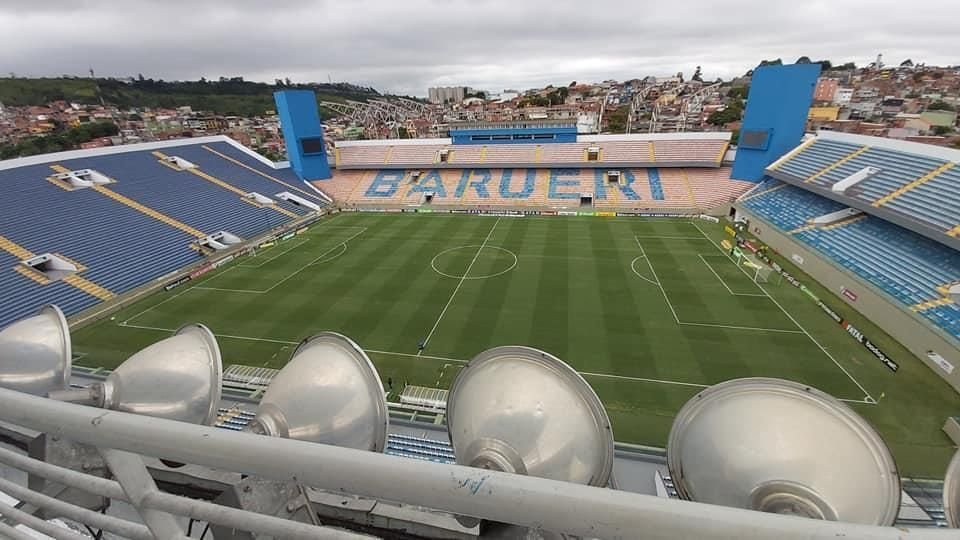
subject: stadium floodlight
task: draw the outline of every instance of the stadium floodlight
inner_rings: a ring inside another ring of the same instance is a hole
[[[288,362],[273,379],[261,400],[255,417],[247,430],[255,433],[378,452],[383,452],[386,445],[389,417],[383,386],[374,365],[362,349],[348,337],[333,332],[322,332],[301,342]]]
[[[69,329],[63,312],[56,305],[46,305],[36,315],[19,320],[0,331],[0,387],[37,395],[46,395],[49,391],[66,389],[69,383],[72,361],[71,341]]]
[[[614,447],[612,428],[604,407],[590,385],[570,366],[546,352],[522,346],[504,346],[487,350],[474,357],[458,374],[451,387],[447,405],[448,426],[457,464],[603,487],[611,481]]]
[[[874,525],[892,525],[900,507],[900,481],[894,461],[882,439],[867,422],[839,400],[806,385],[778,379],[747,378],[728,381],[710,387],[688,401],[676,416],[668,439],[667,458],[674,485],[683,498],[700,502],[820,519]]]
[[[86,404],[103,408],[205,425],[214,424],[221,395],[222,360],[218,344],[212,332],[204,325],[194,324],[182,327],[172,336],[146,347],[126,360],[103,381],[82,389],[57,390],[49,393],[49,398]]]
[[[944,481],[943,500],[944,511],[947,522],[951,528],[960,528],[960,449],[954,455],[948,467]]]

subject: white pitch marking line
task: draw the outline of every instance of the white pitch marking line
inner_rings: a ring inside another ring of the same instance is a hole
[[[644,239],[672,239],[695,240],[705,240],[701,237],[685,236],[675,236],[653,235],[635,235],[635,238]]]
[[[661,283],[649,258],[646,254],[639,239],[635,237],[635,240],[642,253],[642,257],[645,258],[656,280],[656,284],[661,291],[672,313],[677,324],[683,326],[694,326],[724,328],[730,329],[741,330],[758,331],[784,333],[803,333],[796,330],[777,329],[754,327],[736,326],[706,323],[684,322],[680,320]]]
[[[801,334],[804,333],[798,330],[757,327],[727,325],[708,323],[684,322],[679,322],[680,325],[691,326],[712,327],[738,330],[755,331],[795,334]]]
[[[122,322],[121,325],[126,326],[130,322],[150,311],[196,288],[212,290],[219,290],[229,292],[254,292],[250,291],[233,289],[220,289],[205,287],[198,285],[193,285],[162,301],[136,314]],[[359,228],[365,231],[367,227],[331,225],[328,224],[343,214],[339,214],[324,221],[317,226],[344,228]],[[221,272],[219,272],[202,281],[202,283],[208,282],[229,272],[243,265],[237,264],[229,267]]]
[[[428,343],[459,290],[466,279],[483,249],[502,218],[498,217],[474,256],[471,262],[464,273],[433,326],[422,344],[422,348],[418,349],[418,357]]]
[[[437,381],[435,385],[435,387],[439,388],[440,387],[440,383],[442,380],[443,375],[446,369],[446,368],[451,365],[449,363],[445,363],[441,369]]]
[[[721,283],[728,291],[731,295],[738,296],[745,296],[762,297],[767,296],[763,294],[747,293],[737,293],[733,291],[723,279],[707,261],[702,255],[698,254],[698,256],[701,260],[707,267],[717,278]]]
[[[639,382],[645,382],[701,388],[707,388],[711,385],[694,383],[617,375],[586,372],[578,372],[584,376],[620,379]],[[438,356],[424,355],[368,349],[364,350],[369,353],[440,361],[461,364],[469,364],[467,360]],[[265,338],[220,334],[215,334],[217,338],[222,338],[275,343],[286,345],[295,345],[299,342]],[[174,333],[175,329],[126,324],[120,323],[120,326],[138,329],[157,331],[161,332]],[[871,398],[867,398],[862,400],[840,399],[845,402],[875,405]],[[282,351],[288,347],[281,347]]]
[[[640,249],[642,254],[648,265],[659,289],[660,289],[663,296],[677,324],[680,324],[680,321],[675,310],[666,293],[661,281],[660,281],[650,260],[647,256],[639,239],[635,235],[634,239]]]
[[[311,266],[323,264],[335,259],[343,255],[347,250],[347,246],[346,242],[340,244],[340,246],[343,249],[338,253],[329,258],[313,262],[306,266]]]
[[[617,375],[583,372],[578,372],[582,375],[585,376],[620,379],[641,382],[648,382],[684,386],[699,388],[708,388],[709,385],[685,382],[654,379],[649,378],[635,377]]]
[[[308,242],[309,238],[300,242],[284,251],[280,252],[273,256],[264,260],[258,265],[246,264],[242,264],[237,266],[244,268],[259,268],[281,256],[286,254]]]
[[[660,285],[658,283],[640,274],[635,268],[635,264],[638,260],[647,258],[643,255],[634,258],[631,262],[631,270],[640,278],[656,286]]]
[[[326,251],[311,261],[281,280],[275,283],[269,288],[265,290],[253,290],[239,289],[219,288],[200,286],[195,286],[188,290],[196,289],[203,290],[211,290],[225,292],[230,292],[256,294],[265,294],[270,292],[274,289],[312,265],[313,265],[335,250],[343,248],[345,252],[346,245],[349,241],[363,233],[367,229],[363,227],[360,231]]]
[[[512,270],[518,265],[518,258],[516,254],[510,250],[495,246],[486,246],[492,249],[498,250],[510,254],[514,260],[510,267],[497,273],[484,276],[467,277],[448,274],[441,271],[437,268],[435,263],[438,258],[444,254],[454,250],[477,247],[477,245],[467,245],[463,246],[458,246],[443,250],[432,258],[431,263],[431,268],[437,273],[445,277],[456,279],[462,279],[477,280],[495,278]],[[481,245],[480,249],[484,249]]]
[[[797,326],[853,383],[865,394],[865,400],[875,401],[868,391],[854,378],[850,372],[839,363],[807,330],[777,301],[769,293],[765,288],[758,283],[754,282],[759,289]],[[725,253],[723,249],[719,246],[696,224],[694,225],[704,237],[708,239],[720,252]],[[738,265],[737,266],[749,279],[750,275]]]
[[[438,356],[412,354],[368,349],[363,349],[367,352],[377,354],[398,356],[416,358],[421,358],[462,364],[466,364],[469,362],[465,360]]]
[[[130,317],[121,323],[122,325],[126,326],[131,321],[168,302],[173,300],[196,287],[191,287],[179,292],[172,296],[154,305],[149,307],[142,311]],[[235,267],[231,267],[224,271],[225,272],[233,269]]]

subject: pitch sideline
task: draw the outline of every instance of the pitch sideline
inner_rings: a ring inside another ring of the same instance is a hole
[[[867,403],[876,401],[857,379],[832,356],[801,324],[762,286],[758,283],[754,283],[797,327],[840,369],[865,395],[862,401]],[[693,226],[720,251],[730,258],[716,242],[711,238],[694,222]],[[738,264],[737,266],[749,279],[749,275]]]

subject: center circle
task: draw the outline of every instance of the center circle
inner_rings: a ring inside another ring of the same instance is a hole
[[[431,260],[431,268],[440,275],[450,278],[467,280],[486,279],[504,274],[515,268],[518,262],[517,256],[510,250],[495,246],[473,245],[467,245],[450,248],[440,252]],[[484,274],[476,274],[473,269],[479,264],[484,264],[486,268],[491,268]]]

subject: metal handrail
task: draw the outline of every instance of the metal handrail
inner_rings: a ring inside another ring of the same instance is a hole
[[[473,517],[587,537],[612,538],[660,538],[829,539],[840,537],[867,539],[924,539],[957,538],[954,530],[880,527],[814,520],[669,499],[454,465],[444,465],[294,440],[274,438],[82,406],[0,389],[0,410],[4,421],[86,444],[226,470],[237,471],[279,481],[294,481],[318,488],[396,501]],[[158,508],[167,495],[155,491],[140,501],[148,508]],[[201,501],[187,500],[165,508],[183,514]]]

